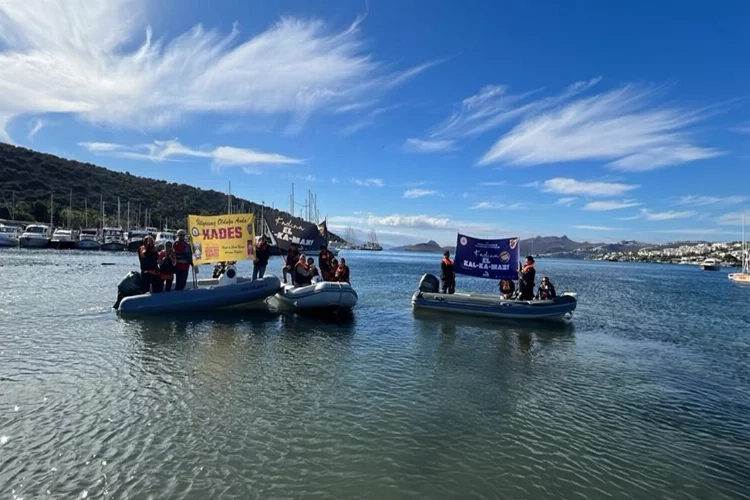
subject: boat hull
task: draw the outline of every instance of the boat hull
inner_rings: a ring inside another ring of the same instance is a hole
[[[80,250],[100,250],[101,246],[100,242],[93,240],[87,239],[85,240],[79,240],[76,245],[76,248]]]
[[[518,320],[565,320],[571,318],[577,305],[577,298],[572,294],[563,294],[552,300],[534,300],[530,301],[506,300],[498,296],[466,293],[446,294],[416,291],[412,297],[412,303],[413,309],[430,310],[456,314]]]
[[[316,311],[349,310],[355,307],[358,300],[358,293],[347,283],[321,282],[302,287],[296,287],[287,284],[283,285],[275,297],[280,303],[299,311]]]
[[[50,240],[45,238],[37,238],[21,237],[19,240],[20,246],[24,248],[47,248]]]
[[[146,294],[127,297],[120,302],[118,312],[122,315],[133,315],[160,314],[178,312],[195,312],[238,307],[266,299],[276,293],[281,285],[280,280],[274,276],[270,276],[257,280],[241,280],[235,284],[190,288],[180,291],[163,292],[155,294]]]
[[[66,240],[56,241],[52,240],[49,245],[51,248],[60,249],[73,249],[77,247],[77,242],[72,240]]]
[[[728,278],[734,282],[743,284],[747,284],[750,285],[750,273],[746,273],[742,272],[744,273],[732,273],[728,275]]]
[[[19,245],[19,239],[15,237],[0,236],[0,247],[13,248],[18,247]]]
[[[104,251],[122,251],[126,248],[126,244],[122,242],[117,241],[119,242],[109,242],[101,244],[100,250]]]
[[[700,266],[702,270],[707,271],[719,271],[720,269],[720,265],[708,264],[701,264]]]
[[[143,244],[143,240],[142,239],[138,239],[136,240],[129,240],[127,244],[126,248],[128,251],[137,252]]]

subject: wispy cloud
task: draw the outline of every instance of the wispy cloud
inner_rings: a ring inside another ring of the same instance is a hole
[[[679,228],[677,229],[664,229],[654,230],[651,232],[658,233],[675,234],[701,237],[711,235],[731,235],[735,234],[734,232],[722,230],[715,228]]]
[[[658,90],[629,85],[590,97],[579,98],[545,111],[527,116],[493,145],[479,161],[480,166],[500,162],[524,166],[583,160],[609,161],[609,168],[626,171],[644,171],[714,157],[724,153],[718,150],[695,145],[690,128],[705,117],[701,113],[677,108],[650,105]]]
[[[203,158],[210,159],[213,168],[217,170],[227,167],[242,166],[251,171],[257,166],[266,165],[297,164],[303,163],[303,160],[275,153],[265,153],[250,149],[239,148],[228,146],[220,146],[210,150],[195,149],[184,145],[175,140],[156,141],[152,143],[132,146],[110,143],[96,142],[84,142],[78,144],[94,154],[128,159],[145,160],[156,162],[173,161],[183,158]]]
[[[608,200],[606,201],[595,201],[587,203],[583,208],[583,210],[592,211],[605,211],[618,210],[638,206],[642,204],[632,200],[617,201],[615,200]]]
[[[375,124],[374,120],[368,119],[363,120],[359,121],[346,126],[341,129],[341,134],[346,136],[355,134],[357,132],[371,126]]]
[[[317,179],[314,175],[310,174],[304,174],[284,173],[283,178],[287,180],[311,183],[316,183]]]
[[[522,203],[516,203],[508,204],[495,201],[481,201],[469,208],[475,210],[494,210],[498,209],[509,210],[518,210],[526,208],[526,205]]]
[[[641,217],[649,221],[663,221],[687,218],[694,217],[698,214],[694,211],[672,211],[654,212],[650,210],[646,209],[641,209]]]
[[[746,134],[750,134],[750,122],[745,122],[745,123],[731,129],[732,131]]]
[[[236,26],[227,34],[206,30],[199,25],[171,40],[159,39],[148,26],[147,15],[151,4],[145,0],[115,0],[103,2],[26,0],[0,4],[0,137],[8,139],[6,127],[16,116],[49,113],[70,113],[90,122],[141,129],[157,129],[198,114],[215,113],[224,115],[253,113],[264,116],[279,114],[290,117],[290,131],[298,130],[312,113],[373,100],[394,87],[405,83],[438,62],[427,63],[393,73],[369,53],[360,33],[361,17],[340,31],[332,30],[319,20],[284,18],[265,31],[243,39]]]
[[[558,199],[556,203],[558,205],[566,206],[570,206],[578,199],[575,197],[565,197]]]
[[[403,197],[410,199],[423,197],[428,196],[433,196],[438,194],[437,190],[432,190],[417,188],[412,188],[414,189],[409,189],[404,192]]]
[[[405,141],[404,150],[409,152],[426,153],[432,153],[436,152],[449,151],[454,149],[454,145],[453,141],[447,140],[423,140],[415,138],[410,138]]]
[[[340,182],[338,178],[336,177],[332,177],[331,179],[331,183],[336,184],[338,184]]]
[[[726,225],[739,226],[742,224],[742,220],[743,216],[742,212],[730,212],[732,213],[727,213],[720,216],[716,219],[716,222],[721,225]],[[745,215],[745,222],[750,224],[750,213]]]
[[[620,228],[604,226],[592,225],[574,225],[573,228],[581,230],[590,231],[615,231],[620,230]]]
[[[32,141],[36,134],[45,127],[46,123],[42,120],[37,118],[32,120],[30,129],[27,138]]]
[[[408,215],[404,214],[394,214],[383,216],[371,214],[360,214],[352,216],[334,216],[328,218],[329,224],[334,225],[345,226],[349,225],[367,228],[397,228],[414,231],[438,231],[455,241],[455,231],[470,231],[479,236],[487,236],[496,235],[504,229],[496,225],[455,220],[447,216],[419,214]],[[411,233],[412,239],[418,237]]]
[[[558,194],[571,195],[596,196],[615,196],[622,195],[639,187],[638,185],[630,184],[606,182],[586,181],[580,181],[570,178],[554,178],[544,181],[541,185],[542,191]]]
[[[361,186],[368,186],[383,187],[384,183],[382,179],[378,178],[370,178],[364,179],[354,178],[350,178],[349,181],[354,184]]]
[[[488,187],[503,186],[507,185],[507,181],[490,181],[486,182],[482,182],[478,184],[479,186]]]
[[[678,205],[697,206],[720,205],[729,205],[742,203],[750,200],[750,197],[746,196],[726,196],[724,197],[708,196],[688,195],[680,198],[675,204]]]

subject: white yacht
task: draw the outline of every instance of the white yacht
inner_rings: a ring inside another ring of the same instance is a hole
[[[719,259],[713,258],[706,258],[700,265],[701,269],[709,271],[716,271],[720,270],[720,263]]]
[[[129,231],[127,235],[127,250],[132,251],[138,251],[143,244],[143,239],[149,235],[153,235],[149,229],[150,228],[144,229],[134,229]]]
[[[732,273],[728,275],[729,279],[735,282],[745,284],[750,284],[750,248],[748,248],[748,244],[745,237],[745,216],[743,212],[742,221],[742,234],[741,251],[740,249],[742,271],[738,273]]]
[[[158,232],[155,238],[155,244],[158,250],[163,249],[166,242],[169,241],[174,244],[175,240],[175,233],[170,231]]]
[[[124,236],[123,228],[105,227],[102,228],[101,245],[101,250],[108,251],[123,251],[127,245]]]
[[[0,247],[19,247],[19,240],[23,232],[22,228],[0,224]]]
[[[20,238],[20,246],[27,248],[45,248],[49,245],[51,238],[51,231],[50,226],[41,224],[32,224],[27,226]]]
[[[84,250],[98,250],[101,248],[101,244],[99,240],[99,232],[97,228],[93,228],[80,229],[79,237],[76,246],[77,249]]]
[[[78,234],[77,231],[59,228],[54,231],[50,243],[50,247],[58,249],[72,249],[77,247]]]

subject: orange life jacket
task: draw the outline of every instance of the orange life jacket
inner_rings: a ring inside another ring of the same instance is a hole
[[[523,272],[527,272],[529,269],[534,268],[534,264],[533,263],[531,264],[526,264],[524,265],[522,270]]]
[[[452,267],[454,264],[452,260],[444,256],[442,262],[448,266]]]

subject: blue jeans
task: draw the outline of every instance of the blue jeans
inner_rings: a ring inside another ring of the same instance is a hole
[[[264,277],[264,274],[266,269],[266,265],[253,264],[253,272],[252,279],[253,281]]]

